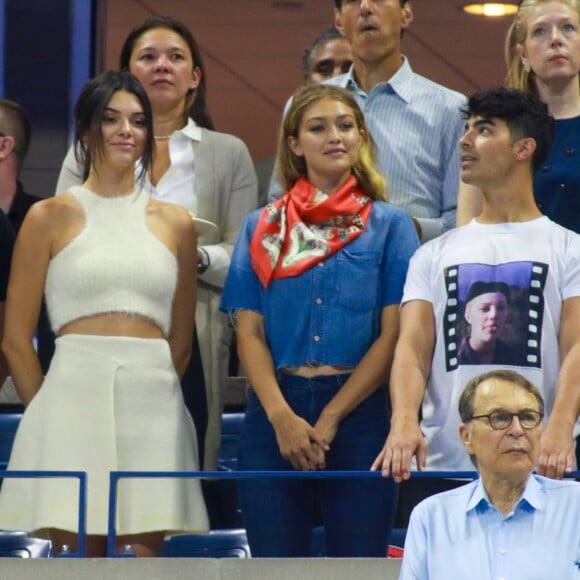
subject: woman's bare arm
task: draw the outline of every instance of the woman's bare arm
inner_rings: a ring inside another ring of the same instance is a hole
[[[286,401],[277,382],[273,360],[267,344],[263,320],[260,314],[246,309],[237,312],[237,322],[236,327],[239,357],[251,384],[263,407],[275,431],[281,455],[289,461],[295,469],[306,470],[322,468],[324,464],[324,452],[328,446],[309,423],[295,414]]]
[[[168,206],[164,204],[163,213],[170,222],[172,230],[176,236],[178,271],[177,285],[173,303],[171,327],[168,339],[174,364],[178,375],[182,377],[187,367],[191,355],[193,331],[195,322],[197,283],[197,237],[194,225],[187,211],[177,206]]]
[[[33,205],[27,214],[16,242],[13,257],[6,304],[6,311],[2,349],[8,362],[15,387],[22,402],[27,405],[38,391],[43,381],[43,374],[39,360],[33,346],[33,338],[36,328],[42,300],[47,270],[51,255],[51,246],[54,229],[60,222],[58,218],[58,206],[51,199]]]

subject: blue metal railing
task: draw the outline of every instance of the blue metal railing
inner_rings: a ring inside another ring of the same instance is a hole
[[[66,553],[66,557],[84,557],[85,553],[86,539],[86,508],[87,478],[86,472],[78,471],[13,471],[1,471],[0,478],[79,478],[79,495],[78,518],[78,535],[77,552]]]
[[[318,479],[349,478],[356,479],[381,477],[381,473],[377,471],[323,471],[189,471],[177,472],[155,471],[110,471],[109,502],[107,546],[107,557],[127,557],[127,554],[120,554],[115,551],[116,537],[116,528],[115,524],[117,503],[117,489],[119,480],[123,478],[178,478],[221,479],[249,479],[258,478],[281,479]],[[410,477],[420,479],[476,479],[480,476],[477,471],[412,471]],[[580,478],[580,470],[565,475],[566,478]]]
[[[324,479],[347,478],[356,479],[381,477],[380,472],[362,471],[190,471],[176,472],[154,471],[115,471],[110,473],[108,529],[107,542],[107,557],[128,557],[125,553],[120,554],[116,552],[116,533],[117,489],[119,480],[123,478],[159,478],[164,479],[168,478],[233,479],[250,479],[257,478],[280,479]],[[437,472],[413,472],[411,477],[428,478],[462,478],[474,480],[478,475],[476,471],[439,471]]]
[[[117,492],[119,480],[125,478],[188,478],[211,479],[250,479],[257,478],[280,479],[323,479],[350,478],[354,479],[373,478],[381,477],[380,472],[362,471],[189,471],[177,472],[155,471],[112,471],[110,476],[108,524],[107,541],[107,557],[127,557],[127,554],[116,553],[115,545],[116,541],[116,530]],[[86,512],[87,490],[87,472],[75,471],[2,471],[0,477],[9,478],[79,478],[78,541],[77,551],[69,553],[66,557],[84,557],[86,544]],[[475,480],[478,476],[477,471],[418,471],[410,473],[412,478],[423,479],[464,479]],[[580,470],[565,475],[566,478],[580,478]]]

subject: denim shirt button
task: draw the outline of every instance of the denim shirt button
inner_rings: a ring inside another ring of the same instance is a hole
[[[317,305],[318,305],[322,304],[322,300],[319,296],[315,301]]]
[[[318,267],[324,267],[324,262],[319,262],[318,265]]]
[[[321,341],[320,340],[320,337],[317,335],[314,336],[314,341],[317,342]]]

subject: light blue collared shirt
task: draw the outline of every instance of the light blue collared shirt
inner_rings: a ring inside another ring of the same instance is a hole
[[[350,72],[330,79],[326,83],[340,86],[352,93],[362,110],[373,138],[377,145],[379,170],[385,175],[388,185],[387,192],[389,201],[402,208],[419,221],[422,228],[422,242],[428,241],[455,226],[460,169],[459,140],[463,133],[465,124],[459,110],[467,104],[464,96],[415,73],[405,57],[403,64],[388,82],[376,84],[367,95],[357,84],[352,66]],[[280,185],[273,181],[268,194],[269,202],[281,195]]]
[[[412,513],[406,538],[400,580],[580,580],[580,484],[572,481],[557,481],[532,474],[522,495],[511,513],[505,516],[492,505],[480,480],[454,490],[433,496],[418,504]]]

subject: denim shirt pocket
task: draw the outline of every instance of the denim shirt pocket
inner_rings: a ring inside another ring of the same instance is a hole
[[[380,269],[382,254],[379,250],[354,251],[344,250],[337,255],[336,280],[336,301],[338,305],[357,311],[367,311],[376,309],[379,296],[380,282]]]

